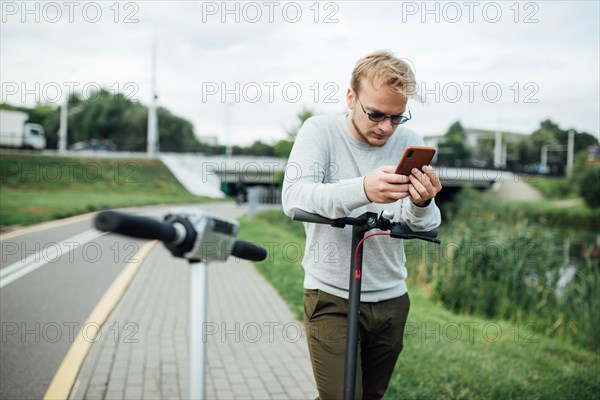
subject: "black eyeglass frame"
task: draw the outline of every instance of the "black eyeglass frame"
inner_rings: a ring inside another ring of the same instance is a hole
[[[412,119],[412,116],[410,110],[408,110],[408,117],[402,114],[394,115],[387,115],[381,112],[374,112],[370,113],[366,111],[360,100],[357,95],[357,100],[361,106],[363,111],[368,117],[372,122],[381,122],[389,118],[392,125],[399,125],[403,124]]]

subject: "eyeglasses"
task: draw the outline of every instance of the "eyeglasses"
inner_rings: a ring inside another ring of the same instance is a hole
[[[399,125],[404,123],[411,119],[412,117],[409,109],[408,113],[408,117],[402,114],[394,115],[387,115],[383,113],[379,112],[370,112],[372,113],[367,112],[357,96],[357,99],[363,111],[368,117],[370,121],[377,122],[381,122],[388,118],[390,119],[392,125]]]

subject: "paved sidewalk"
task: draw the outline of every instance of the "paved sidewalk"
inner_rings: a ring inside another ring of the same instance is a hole
[[[504,200],[526,200],[535,201],[544,199],[544,196],[540,192],[527,182],[527,177],[525,176],[514,175],[511,179],[507,179],[499,181],[492,188],[489,192],[491,196]]]
[[[206,397],[217,399],[304,399],[315,398],[317,394],[311,370],[302,323],[295,320],[287,305],[250,263],[231,258],[225,263],[213,263],[209,265],[208,284],[208,316],[205,326],[207,344]],[[186,261],[173,258],[161,244],[157,244],[146,259],[120,302],[103,327],[101,336],[91,349],[71,393],[71,399],[187,399],[189,382],[187,333],[189,281],[189,268]]]

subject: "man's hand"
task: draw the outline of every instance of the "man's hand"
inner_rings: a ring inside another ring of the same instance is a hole
[[[411,201],[417,206],[421,206],[425,205],[427,201],[433,198],[441,191],[442,187],[441,182],[434,169],[430,166],[423,166],[423,172],[413,167],[411,175],[408,177],[410,182],[408,186]]]
[[[365,176],[363,182],[364,190],[367,197],[371,202],[378,203],[391,203],[407,197],[411,195],[409,191],[409,177],[403,175],[395,174],[396,166],[383,166]]]

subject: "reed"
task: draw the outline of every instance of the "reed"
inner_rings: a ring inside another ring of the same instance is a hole
[[[429,244],[413,243],[407,244],[408,263],[412,282],[430,287],[434,298],[452,311],[494,318],[500,318],[531,325],[536,331],[559,337],[590,349],[599,349],[600,318],[597,312],[600,308],[600,271],[597,258],[593,258],[594,243],[579,242],[576,234],[569,230],[559,230],[528,218],[525,211],[488,202],[468,190],[444,213],[447,217],[441,232],[442,244],[436,248]],[[589,249],[583,256],[582,249]]]

